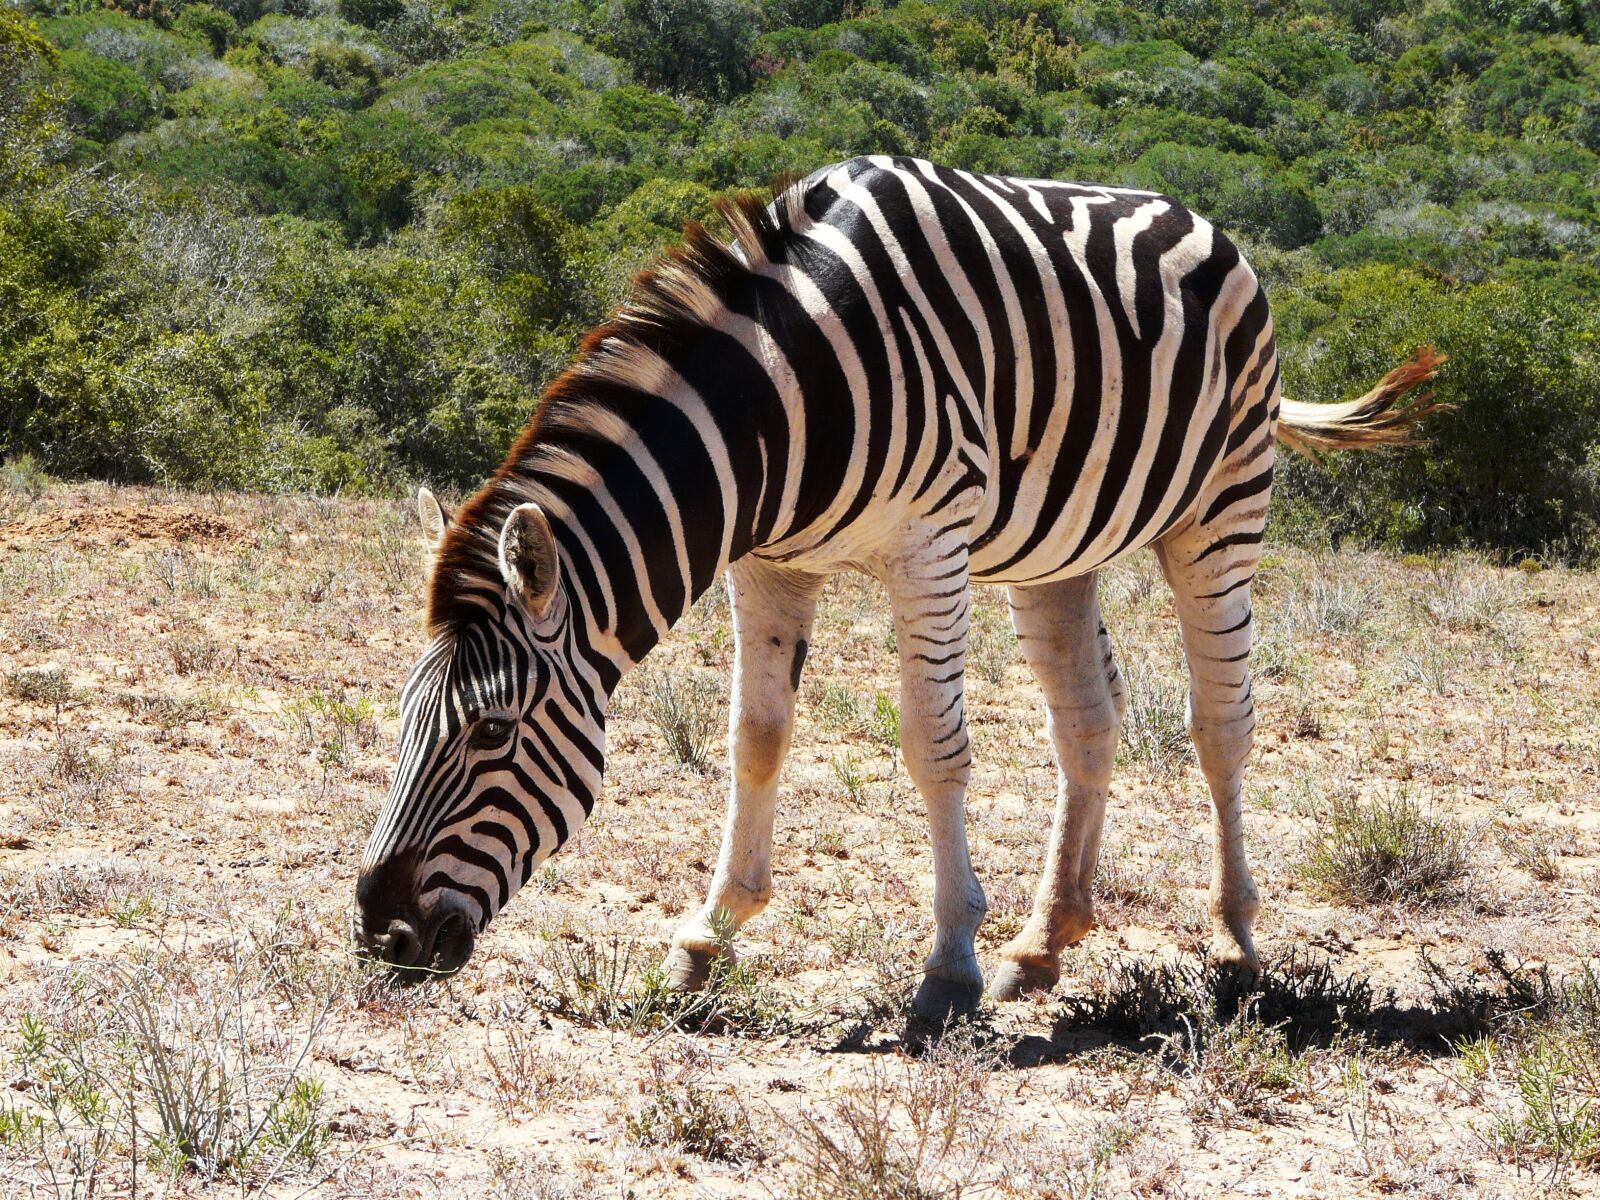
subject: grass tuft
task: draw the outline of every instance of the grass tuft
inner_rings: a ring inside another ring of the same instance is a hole
[[[698,771],[709,769],[711,752],[724,725],[722,695],[719,687],[708,678],[657,673],[649,676],[645,683],[645,704],[648,717],[677,761]]]
[[[606,941],[556,942],[556,968],[541,1000],[541,1007],[560,1012],[582,1025],[646,1034],[668,1029],[689,1033],[725,1034],[761,1038],[792,1031],[790,1006],[759,982],[747,964],[721,957],[714,961],[706,988],[696,993],[670,990],[659,964],[652,962],[632,944],[614,936]]]
[[[1323,815],[1301,870],[1310,884],[1328,900],[1351,905],[1379,902],[1441,903],[1458,897],[1470,860],[1467,834],[1458,824],[1432,815],[1403,793],[1367,804],[1336,797]]]
[[[1305,589],[1292,596],[1286,607],[1285,617],[1291,626],[1311,633],[1350,637],[1358,636],[1379,606],[1376,591],[1368,584],[1320,578],[1313,578]]]
[[[1561,879],[1560,850],[1561,840],[1554,832],[1523,823],[1501,827],[1498,832],[1498,841],[1501,848],[1511,862],[1539,882],[1550,883]]]
[[[1156,775],[1172,774],[1192,755],[1192,744],[1187,728],[1188,682],[1135,658],[1123,671],[1127,695],[1121,738],[1127,759],[1148,767]]]
[[[1505,637],[1514,632],[1514,611],[1518,598],[1517,590],[1510,578],[1485,570],[1480,574],[1468,570],[1459,562],[1435,563],[1420,588],[1412,593],[1411,600],[1416,609],[1434,625],[1454,632],[1487,633]]]

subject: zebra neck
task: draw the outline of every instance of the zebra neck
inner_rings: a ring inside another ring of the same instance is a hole
[[[778,458],[768,478],[769,414],[708,376],[698,387],[685,384],[644,397],[631,397],[625,410],[614,395],[588,413],[567,412],[542,426],[538,444],[524,463],[526,492],[546,509],[562,552],[568,592],[595,654],[610,661],[618,679],[655,646],[730,564],[766,539],[778,514],[777,499],[785,493],[785,458]]]

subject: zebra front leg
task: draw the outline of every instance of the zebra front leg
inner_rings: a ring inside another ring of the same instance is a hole
[[[986,901],[971,864],[965,828],[964,805],[971,764],[970,744],[964,721],[964,662],[968,636],[969,600],[966,543],[948,535],[915,555],[886,565],[882,577],[889,591],[901,664],[901,743],[907,770],[924,800],[929,818],[934,864],[935,940],[914,1005],[922,1016],[940,1020],[974,1010],[982,996],[982,976],[975,956],[974,936],[986,910]]]
[[[1217,961],[1259,971],[1259,960],[1253,941],[1253,923],[1261,902],[1246,857],[1242,808],[1242,781],[1256,726],[1248,656],[1253,635],[1249,585],[1259,554],[1259,542],[1245,542],[1230,554],[1215,550],[1234,529],[1189,528],[1169,536],[1156,546],[1158,557],[1174,595],[1190,677],[1187,723],[1214,806],[1214,841],[1209,906],[1213,928],[1212,955]]]
[[[664,968],[669,986],[683,991],[702,988],[718,955],[731,955],[730,934],[764,909],[771,896],[771,850],[775,799],[781,767],[792,735],[797,690],[824,578],[747,558],[734,565],[727,574],[735,639],[735,660],[729,734],[732,780],[721,850],[707,897],[701,909],[677,930]]]
[[[994,999],[1009,1000],[1031,991],[1049,991],[1060,979],[1060,951],[1082,939],[1095,924],[1091,890],[1098,859],[1105,807],[1126,695],[1098,609],[1094,574],[1053,583],[1009,590],[1012,614],[1019,645],[1045,695],[1048,727],[1056,753],[1059,787],[1053,828],[1030,920],[1000,952],[1001,963],[989,989]]]

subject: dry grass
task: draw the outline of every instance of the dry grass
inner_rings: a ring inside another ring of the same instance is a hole
[[[652,1060],[645,1101],[626,1117],[622,1126],[627,1139],[639,1145],[672,1147],[706,1160],[727,1163],[751,1162],[763,1158],[767,1151],[753,1131],[746,1113],[729,1095],[720,1095],[691,1078],[672,1078],[660,1060]]]
[[[1593,773],[1600,750],[1600,594],[1591,575],[1501,570],[1480,562],[1273,550],[1256,586],[1258,743],[1244,798],[1269,973],[1249,981],[1202,966],[1210,804],[1183,730],[1183,670],[1171,606],[1153,561],[1137,555],[1101,581],[1105,617],[1130,687],[1130,720],[1108,814],[1094,932],[1067,959],[1055,998],[994,1007],[940,1039],[908,1020],[907,1003],[932,934],[924,811],[899,762],[896,657],[880,589],[857,576],[831,582],[817,620],[777,822],[774,902],[737,939],[741,958],[704,998],[671,996],[655,972],[674,926],[701,901],[715,858],[727,782],[721,747],[732,646],[726,599],[706,596],[616,699],[606,791],[589,826],[523,889],[460,978],[400,991],[358,969],[344,952],[357,856],[388,782],[400,682],[420,645],[421,551],[406,504],[183,495],[24,481],[10,519],[165,504],[223,517],[241,535],[226,542],[95,539],[92,522],[55,541],[0,540],[0,1014],[0,1192],[232,1194],[539,1197],[1231,1195],[1242,1181],[1270,1195],[1516,1196],[1595,1191],[1592,1021],[1583,964],[1599,957],[1600,814]],[[1054,800],[1055,772],[1038,699],[1011,636],[1003,592],[980,591],[967,699],[977,760],[967,814],[976,864],[992,906],[978,946],[985,966],[1028,916]]]
[[[1436,816],[1402,791],[1367,804],[1337,797],[1324,809],[1302,870],[1306,878],[1324,897],[1350,905],[1398,902],[1438,904],[1458,894],[1470,867],[1469,835],[1457,822]]]

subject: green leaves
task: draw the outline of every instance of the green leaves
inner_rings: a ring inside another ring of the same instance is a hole
[[[1283,466],[1284,495],[1313,503],[1325,513],[1330,531],[1402,542],[1413,547],[1465,544],[1499,546],[1509,553],[1547,553],[1558,559],[1592,560],[1600,551],[1600,325],[1591,303],[1549,285],[1491,282],[1463,288],[1387,267],[1368,267],[1337,276],[1328,296],[1338,321],[1321,329],[1318,355],[1292,357],[1286,367],[1286,393],[1302,400],[1332,400],[1362,392],[1417,342],[1434,341],[1450,358],[1433,389],[1456,409],[1430,420],[1424,445],[1391,454],[1338,458],[1317,466],[1289,459]]]

